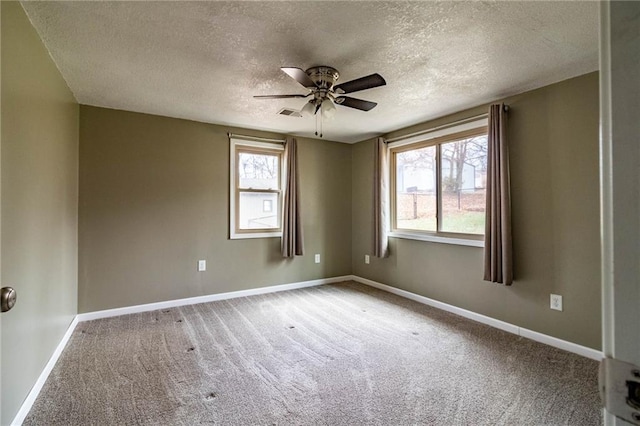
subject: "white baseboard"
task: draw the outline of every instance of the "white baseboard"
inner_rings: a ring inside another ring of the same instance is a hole
[[[351,276],[342,276],[329,278],[264,287],[195,297],[145,304],[78,314],[78,321],[80,322],[123,315],[150,311],[175,307],[243,297],[309,287],[351,280]]]
[[[71,322],[61,340],[30,391],[16,415],[11,423],[12,426],[19,426],[22,424],[32,407],[47,379],[67,344],[78,322],[78,318],[76,315]]]
[[[560,339],[537,332],[520,327],[519,330],[519,335],[526,338],[542,343],[570,352],[598,361],[602,360],[604,357],[603,352],[597,350]]]
[[[600,361],[603,357],[603,353],[600,351],[530,330],[502,321],[464,309],[438,301],[400,289],[371,280],[354,275],[350,277],[354,281],[392,293],[408,299],[452,313],[532,340],[595,360]]]

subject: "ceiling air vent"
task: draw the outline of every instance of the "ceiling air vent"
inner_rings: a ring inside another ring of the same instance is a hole
[[[299,111],[294,110],[286,108],[282,108],[278,113],[280,115],[282,115],[294,117],[302,117],[302,116]]]

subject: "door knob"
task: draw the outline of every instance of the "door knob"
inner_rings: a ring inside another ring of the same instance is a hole
[[[1,312],[6,312],[13,308],[16,302],[17,294],[15,290],[10,287],[2,287],[0,290],[0,298]]]

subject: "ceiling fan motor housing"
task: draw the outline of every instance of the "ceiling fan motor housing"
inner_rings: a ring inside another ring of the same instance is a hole
[[[316,85],[319,89],[323,89],[328,90],[335,84],[339,77],[339,72],[334,68],[326,66],[318,66],[307,69],[305,72],[311,79]]]

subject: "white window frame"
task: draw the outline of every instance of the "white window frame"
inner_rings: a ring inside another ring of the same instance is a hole
[[[455,134],[469,131],[481,128],[487,128],[488,124],[488,118],[484,117],[479,119],[452,126],[423,133],[392,142],[386,146],[389,151],[390,165],[390,183],[389,188],[390,194],[390,201],[389,230],[390,228],[389,237],[458,245],[477,247],[484,247],[484,235],[477,235],[436,231],[424,231],[401,229],[395,229],[396,201],[396,176],[395,163],[393,160],[393,152],[399,148],[411,145],[421,145],[425,146],[432,142],[434,146],[444,142],[438,142],[436,141]],[[440,176],[440,165],[439,150],[437,148],[438,176]],[[440,179],[438,179],[437,187],[439,193],[441,185]]]
[[[229,235],[230,239],[268,238],[282,237],[282,217],[285,182],[284,151],[284,145],[280,143],[261,142],[249,139],[243,139],[232,136],[230,139],[230,159],[229,216]],[[237,187],[238,171],[236,167],[238,152],[244,149],[256,149],[280,154],[279,168],[280,176],[280,186],[278,200],[278,205],[274,206],[281,216],[278,219],[280,227],[272,230],[263,229],[253,230],[240,230],[237,223],[239,211],[238,210],[238,201],[239,188]]]

